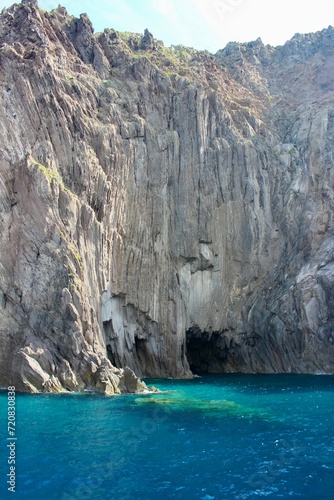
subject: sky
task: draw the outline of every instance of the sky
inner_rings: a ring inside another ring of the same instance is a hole
[[[76,16],[83,12],[88,14],[97,33],[105,28],[140,33],[147,27],[154,37],[163,41],[166,46],[181,44],[214,53],[225,46],[229,41],[247,42],[261,37],[264,44],[282,45],[296,33],[307,33],[322,30],[330,25],[334,26],[334,0],[39,0],[39,7],[50,11],[59,4],[65,6],[69,13]],[[14,0],[0,0],[0,8],[11,5]]]

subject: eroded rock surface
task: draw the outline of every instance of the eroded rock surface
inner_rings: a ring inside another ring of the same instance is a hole
[[[86,14],[75,20],[61,6],[50,13],[40,10],[33,0],[3,10],[0,19],[0,385],[15,384],[18,390],[80,390],[93,388],[106,393],[145,390],[145,386],[128,371],[132,369],[138,376],[191,377],[192,371],[289,372],[334,372],[334,298],[333,169],[334,129],[334,34],[332,28],[310,35],[297,35],[282,47],[265,46],[260,40],[246,44],[231,44],[215,55],[184,48],[167,49],[147,31],[142,35],[122,35],[110,29],[96,35]]]

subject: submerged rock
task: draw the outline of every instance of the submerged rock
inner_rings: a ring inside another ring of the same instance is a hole
[[[208,400],[194,397],[190,397],[185,394],[179,393],[171,393],[168,398],[164,395],[143,397],[134,399],[136,404],[153,406],[158,405],[163,410],[167,412],[173,411],[182,412],[196,412],[215,417],[217,416],[230,415],[240,418],[252,418],[267,419],[271,417],[266,411],[260,408],[244,406],[233,401],[223,399],[217,400]]]
[[[0,316],[0,386],[13,385],[24,392],[96,389],[107,394],[145,390],[136,376],[163,377],[192,377],[192,372],[334,372],[334,260],[333,207],[334,82],[333,29],[294,38],[282,47],[265,46],[260,40],[247,44],[230,44],[215,55],[182,47],[166,48],[147,31],[144,37],[107,30],[96,34],[86,14],[75,20],[62,6],[48,13],[39,9],[35,1],[25,1],[3,11],[0,17]]]

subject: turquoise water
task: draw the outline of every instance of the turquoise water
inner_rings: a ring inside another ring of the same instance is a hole
[[[334,497],[334,376],[263,375],[232,375],[207,376],[190,381],[148,380],[165,392],[146,396],[132,395],[109,397],[87,393],[83,395],[17,395],[16,493],[12,498],[42,500],[100,499],[135,500],[166,499],[216,500],[233,499],[240,500],[264,498],[328,500]],[[7,453],[6,393],[1,393],[1,455],[0,498],[10,498],[11,493],[6,491]]]

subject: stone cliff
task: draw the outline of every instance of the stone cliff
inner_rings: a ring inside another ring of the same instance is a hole
[[[144,389],[134,374],[152,377],[191,377],[193,372],[228,372],[263,373],[286,372],[334,372],[334,164],[334,30],[330,28],[311,35],[297,35],[281,47],[265,46],[260,39],[247,44],[230,43],[215,55],[182,47],[166,48],[146,30],[144,36],[108,30],[96,35],[86,14],[76,19],[61,6],[49,13],[39,9],[35,0],[27,0],[3,11],[0,18],[0,368],[0,386],[15,385],[19,391],[94,389],[109,393]]]

